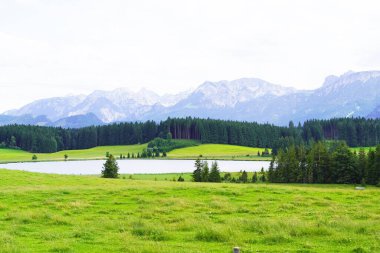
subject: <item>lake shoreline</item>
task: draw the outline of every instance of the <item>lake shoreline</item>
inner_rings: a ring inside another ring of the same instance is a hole
[[[28,163],[49,162],[60,162],[81,161],[91,161],[106,160],[106,158],[80,158],[76,159],[70,159],[66,160],[62,159],[57,159],[35,160],[29,160],[9,161],[1,161],[0,159],[0,165],[2,164],[17,163]],[[272,159],[269,157],[265,157],[268,159],[255,159],[257,158],[249,159],[242,159],[238,158],[232,159],[228,157],[216,157],[212,158],[204,157],[199,157],[201,160],[211,161],[215,160],[232,161],[269,161]],[[187,160],[196,160],[198,157],[178,158],[173,158],[175,157],[171,158],[148,158],[150,159],[144,158],[135,158],[117,159],[117,161],[134,160]]]
[[[103,160],[86,160],[74,161],[43,161],[8,163],[0,165],[3,169],[18,170],[58,174],[72,174],[95,175],[100,174],[104,164]],[[190,173],[194,171],[194,160],[154,159],[127,159],[125,160],[118,160],[120,174],[152,174],[175,173]],[[238,172],[244,170],[248,172],[260,171],[262,168],[267,169],[269,166],[269,161],[253,161],[221,160],[212,160],[208,162],[217,161],[219,166],[220,171],[229,172]]]

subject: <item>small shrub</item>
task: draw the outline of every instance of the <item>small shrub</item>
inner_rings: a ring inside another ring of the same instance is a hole
[[[155,241],[163,241],[168,239],[168,237],[164,230],[162,229],[151,226],[149,226],[141,222],[138,222],[132,225],[132,233],[134,236],[143,237]]]
[[[210,228],[206,228],[198,231],[195,236],[195,239],[200,241],[211,242],[224,242],[227,240],[227,236],[220,232]]]
[[[356,253],[364,253],[368,252],[366,251],[361,247],[357,247],[359,248],[356,248],[351,252]]]
[[[36,154],[33,154],[32,159],[33,160],[37,160],[38,158]]]

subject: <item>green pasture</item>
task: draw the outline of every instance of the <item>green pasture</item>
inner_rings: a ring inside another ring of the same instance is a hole
[[[97,252],[194,253],[207,252],[220,253],[231,252],[234,246],[240,246],[243,253],[264,252],[380,252],[380,188],[369,187],[361,191],[355,190],[353,185],[300,185],[266,184],[199,183],[125,179],[104,179],[93,176],[71,176],[31,173],[18,171],[0,170],[0,252]]]
[[[240,146],[235,145],[219,144],[201,144],[201,145],[183,148],[174,150],[168,153],[168,158],[183,159],[194,159],[201,155],[203,159],[226,159],[249,160],[270,160],[270,157],[262,157],[257,155],[259,150],[260,154],[266,149],[260,148]]]

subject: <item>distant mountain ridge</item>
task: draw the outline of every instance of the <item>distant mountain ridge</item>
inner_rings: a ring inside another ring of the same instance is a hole
[[[0,124],[8,124],[12,122],[32,124],[58,125],[64,127],[75,127],[123,121],[163,120],[169,117],[182,117],[191,116],[195,117],[265,122],[281,125],[286,125],[291,120],[296,122],[314,118],[319,119],[325,119],[335,117],[379,117],[380,99],[380,71],[372,71],[354,72],[350,71],[340,76],[327,76],[324,83],[319,89],[304,91],[275,84],[256,78],[244,78],[231,81],[205,82],[192,91],[171,95],[165,95],[161,96],[151,91],[144,89],[136,92],[121,88],[111,91],[95,91],[87,96],[82,95],[44,99],[35,101],[18,109],[5,112],[0,118]]]
[[[18,116],[0,115],[0,125],[7,125],[16,124],[31,125],[46,126],[50,126],[68,128],[79,128],[89,126],[102,125],[106,124],[99,119],[92,113],[87,113],[89,114],[71,116],[65,117],[60,119],[56,121],[51,121],[44,115],[37,116],[35,117],[29,114]]]

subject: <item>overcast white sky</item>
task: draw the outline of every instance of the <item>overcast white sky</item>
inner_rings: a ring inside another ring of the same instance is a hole
[[[380,69],[380,1],[286,1],[200,0],[183,1],[107,0],[102,1],[58,0],[0,0],[0,111],[18,107],[38,98],[91,92],[96,89],[110,89],[125,87],[135,90],[145,87],[160,93],[172,93],[195,87],[205,81],[230,80],[245,77],[258,77],[271,82],[303,89],[312,89],[320,86],[327,75],[344,73],[348,70],[358,71]]]

